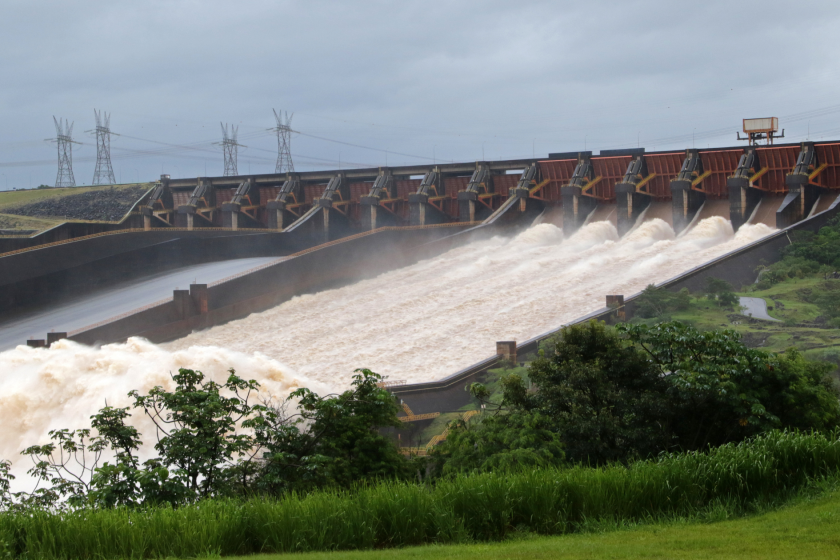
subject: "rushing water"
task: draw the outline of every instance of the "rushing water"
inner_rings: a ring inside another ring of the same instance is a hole
[[[493,354],[495,340],[526,340],[603,306],[606,294],[631,294],[769,234],[773,229],[761,224],[743,226],[735,235],[727,219],[710,216],[678,239],[669,225],[660,219],[649,220],[620,240],[610,222],[591,222],[567,240],[554,224],[538,224],[512,237],[496,237],[459,247],[437,257],[345,287],[293,298],[275,308],[159,346],[137,339],[96,349],[62,341],[48,349],[18,348],[0,353],[0,457],[17,460],[20,449],[43,440],[49,428],[89,426],[89,416],[106,403],[127,406],[126,392],[170,384],[169,373],[180,367],[196,367],[220,382],[231,366],[243,376],[259,380],[267,393],[280,397],[301,384],[319,391],[345,388],[354,368],[363,367],[409,382],[438,379]],[[150,441],[154,430],[139,417],[134,420]]]

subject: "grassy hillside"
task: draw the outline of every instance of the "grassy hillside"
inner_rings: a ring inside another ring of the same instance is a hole
[[[100,190],[111,189],[112,185],[100,185],[94,186],[64,188],[34,189],[10,191],[0,191],[0,212],[5,208],[14,207],[34,202]],[[150,189],[153,183],[131,183],[127,184],[114,185],[113,188],[120,189],[124,189],[137,186],[143,186]]]
[[[722,510],[720,519],[715,519],[714,514],[706,521],[691,523],[684,521],[621,528],[617,530],[555,537],[535,537],[529,534],[500,543],[490,544],[412,547],[395,550],[317,553],[286,555],[262,555],[236,558],[254,560],[276,560],[292,558],[299,560],[393,560],[458,558],[464,560],[521,559],[525,560],[554,559],[736,559],[740,560],[777,558],[814,560],[840,558],[840,493],[836,491],[820,498],[801,500],[780,510],[741,519],[727,520]]]
[[[85,187],[36,189],[0,192],[0,229],[13,230],[45,230],[68,219],[76,221],[100,221],[98,209],[92,212],[97,216],[86,216],[85,208],[93,202],[89,200],[78,200],[73,204],[68,205],[64,201],[74,200],[67,198],[97,192],[107,193],[114,199],[114,191],[125,192],[128,198],[134,198],[137,192],[144,192],[152,187],[152,183],[133,183],[120,185],[105,185]],[[125,191],[135,191],[130,193]]]
[[[821,277],[792,278],[764,290],[737,293],[736,295],[761,298],[767,302],[769,315],[781,321],[776,322],[754,319],[743,316],[738,308],[722,308],[698,294],[693,296],[688,310],[674,312],[670,317],[701,329],[730,328],[740,333],[748,346],[779,352],[793,346],[802,351],[807,358],[828,361],[840,366],[840,329],[823,320],[820,308],[812,302],[815,294],[830,292],[840,289],[840,280],[826,280]]]

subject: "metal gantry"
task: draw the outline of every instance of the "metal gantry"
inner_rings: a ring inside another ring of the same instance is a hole
[[[110,155],[110,138],[111,134],[110,125],[110,114],[98,111],[94,109],[96,124],[95,130],[97,147],[97,159],[94,174],[91,185],[111,184],[115,184],[116,180],[112,166]]]
[[[56,138],[47,140],[56,143],[58,154],[58,169],[55,187],[75,187],[75,181],[72,166],[72,144],[82,144],[72,140],[73,123],[53,117],[56,130]]]
[[[276,122],[276,127],[270,130],[276,131],[278,144],[278,155],[276,164],[275,173],[287,173],[294,172],[294,168],[290,148],[290,140],[292,130],[290,126],[293,115],[289,115],[287,111],[285,114],[285,119],[282,111],[278,114],[277,110],[273,110]]]

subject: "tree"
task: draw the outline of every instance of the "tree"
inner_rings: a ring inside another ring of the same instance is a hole
[[[708,299],[717,302],[718,306],[727,307],[731,307],[738,303],[738,298],[733,292],[732,285],[727,281],[711,277],[706,277],[706,292]]]
[[[337,395],[320,396],[306,388],[297,389],[289,397],[289,403],[296,401],[298,413],[287,418],[275,413],[255,428],[257,441],[265,451],[263,457],[264,464],[255,481],[260,491],[276,495],[293,490],[304,491],[327,486],[348,487],[358,482],[378,478],[407,476],[409,463],[399,452],[395,444],[379,433],[379,428],[401,426],[396,414],[399,409],[393,395],[378,386],[383,377],[366,369],[357,369],[349,390]]]
[[[677,293],[671,292],[663,288],[658,288],[652,284],[646,287],[635,301],[635,314],[646,319],[661,317],[673,311],[680,311],[688,309],[690,302],[690,295],[688,290],[684,288]]]
[[[505,388],[505,399],[514,407],[523,411],[536,412],[551,420],[552,427],[565,447],[566,457],[575,462],[604,463],[610,461],[622,461],[634,456],[647,456],[672,446],[671,434],[668,428],[669,408],[665,392],[665,381],[642,353],[619,338],[615,331],[593,320],[586,325],[575,325],[564,328],[559,337],[550,342],[530,366],[529,377],[539,390],[530,394],[521,383],[511,379]]]
[[[532,468],[561,465],[565,458],[562,442],[557,433],[553,431],[551,420],[539,413],[517,410],[496,414],[485,414],[473,423],[461,420],[450,423],[448,437],[432,451],[437,473],[444,475],[473,472],[514,471],[525,468]]]
[[[671,428],[682,450],[701,449],[743,439],[775,428],[828,429],[835,427],[840,419],[840,403],[837,391],[826,375],[833,366],[817,362],[807,362],[794,349],[779,357],[744,346],[737,331],[727,330],[701,332],[678,322],[649,325],[619,325],[618,330],[634,345],[646,353],[650,362],[664,381],[672,409]]]
[[[255,380],[247,381],[237,376],[232,368],[226,381],[221,385],[209,380],[199,371],[182,368],[173,376],[176,386],[175,391],[168,391],[159,386],[152,389],[147,396],[134,391],[128,394],[135,399],[134,408],[142,408],[155,425],[157,433],[155,448],[160,454],[159,460],[149,465],[154,471],[162,467],[175,467],[173,484],[180,484],[196,497],[205,497],[227,493],[228,471],[238,458],[249,463],[254,457],[257,443],[253,436],[237,430],[239,423],[244,428],[262,427],[261,419],[270,412],[264,405],[253,405],[248,402],[252,392],[258,391],[259,385]],[[158,471],[158,475],[148,483],[165,482],[170,474]]]

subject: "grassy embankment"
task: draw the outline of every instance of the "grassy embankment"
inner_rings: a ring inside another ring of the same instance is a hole
[[[498,543],[413,547],[395,550],[307,553],[293,556],[295,560],[399,560],[456,558],[466,560],[522,559],[527,560],[556,559],[702,559],[763,560],[773,558],[817,560],[840,558],[840,491],[833,491],[816,498],[803,497],[778,510],[740,519],[728,519],[725,511],[721,510],[717,518],[712,514],[705,520],[693,523],[681,520],[630,527],[617,527],[615,531],[601,531],[557,537],[543,537],[527,534]],[[230,558],[232,560],[288,560],[289,555],[259,555]]]
[[[63,197],[101,190],[105,190],[113,188],[120,190],[139,186],[150,188],[153,183],[129,183],[125,184],[43,189],[34,189],[10,191],[0,191],[0,229],[8,229],[41,230],[47,229],[65,221],[64,216],[46,217],[39,217],[23,216],[7,213],[6,210],[32,203],[59,199]],[[88,220],[73,220],[77,221],[90,221]]]
[[[432,487],[406,482],[386,482],[350,492],[324,491],[276,500],[256,499],[240,502],[208,499],[190,507],[137,510],[81,510],[65,513],[31,512],[0,514],[0,542],[8,555],[41,558],[148,558],[393,548],[427,544],[471,544],[531,536],[594,532],[666,523],[687,536],[703,534],[702,527],[692,529],[680,526],[760,513],[789,501],[836,485],[840,467],[840,441],[837,434],[826,436],[774,432],[745,443],[717,448],[705,454],[691,453],[665,456],[624,467],[550,469],[516,474],[493,473],[442,480]],[[535,540],[516,544],[550,552],[551,540]],[[704,533],[719,536],[718,546],[725,546],[728,538],[721,532]],[[423,548],[419,553],[442,554],[439,548]],[[585,549],[585,538],[554,543],[572,542]],[[470,554],[486,550],[483,546],[465,550]],[[637,546],[665,546],[641,542]],[[612,542],[619,543],[622,537],[611,536]]]

